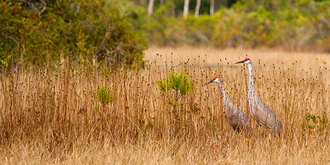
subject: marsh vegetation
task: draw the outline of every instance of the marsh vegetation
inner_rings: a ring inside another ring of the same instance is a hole
[[[254,163],[297,164],[316,163],[325,164],[330,162],[329,88],[330,84],[329,54],[301,53],[267,50],[239,50],[235,49],[187,48],[172,49],[168,48],[151,48],[146,51],[145,62],[145,69],[137,70],[120,69],[115,72],[109,72],[96,64],[88,67],[78,63],[72,63],[68,60],[63,60],[61,65],[51,65],[43,67],[17,67],[7,72],[1,73],[0,90],[0,162],[8,164],[28,163],[37,164],[97,164],[117,162],[121,164],[194,164],[217,163],[249,164]],[[244,66],[233,65],[238,60],[243,58],[247,55],[254,60],[254,73],[257,92],[282,121],[285,126],[286,133],[282,138],[270,136],[268,129],[256,129],[256,123],[250,116],[254,132],[251,137],[233,132],[230,126],[224,121],[223,106],[217,85],[204,85],[215,76],[221,76],[228,96],[233,103],[248,114],[248,108],[246,97],[248,72]],[[193,85],[190,91],[180,95],[174,104],[169,98],[175,98],[177,90],[160,89],[157,83],[167,78],[172,73],[182,73],[183,70]]]

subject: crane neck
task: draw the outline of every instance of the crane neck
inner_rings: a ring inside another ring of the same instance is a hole
[[[222,95],[224,100],[228,99],[227,98],[225,90],[224,90],[222,82],[218,82]]]
[[[248,63],[249,77],[249,89],[252,88],[254,88],[254,84],[253,71],[252,63]]]

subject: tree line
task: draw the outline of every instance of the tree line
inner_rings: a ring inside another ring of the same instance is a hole
[[[330,52],[330,25],[329,21],[330,15],[330,0],[279,0],[275,1],[257,0],[117,0],[61,0],[57,1],[51,0],[5,0],[0,3],[0,68],[6,68],[20,64],[43,65],[47,63],[54,64],[62,58],[69,58],[87,65],[95,59],[104,64],[113,68],[120,66],[131,68],[143,66],[143,51],[147,49],[148,45],[165,46],[179,46],[183,45],[196,46],[208,46],[220,48],[229,47],[251,48],[260,47],[278,47],[290,50],[306,50]]]
[[[330,34],[327,32],[330,31],[329,21],[330,15],[329,11],[330,5],[330,1],[326,0],[279,0],[275,1],[259,0],[130,0],[133,4],[142,8],[140,13],[148,15],[144,26],[146,33],[146,37],[151,43],[162,46],[178,46],[182,45],[203,46],[230,47],[241,47],[245,48],[264,47],[278,47],[291,50],[298,50],[321,51],[330,52]]]
[[[182,14],[182,16],[186,18],[188,16],[189,12],[193,12],[196,17],[197,17],[201,14],[199,13],[213,15],[217,9],[218,10],[221,7],[229,7],[233,5],[233,4],[237,2],[237,0],[175,0],[177,1],[169,0],[132,0],[135,4],[143,6],[147,6],[148,10],[148,16],[152,16],[155,7],[159,6],[164,5],[167,3],[172,3],[176,6],[175,7],[174,15],[179,16],[177,15]]]

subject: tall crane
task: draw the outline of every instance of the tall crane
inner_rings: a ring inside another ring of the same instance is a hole
[[[252,129],[250,121],[248,115],[244,112],[242,111],[230,102],[226,95],[226,93],[224,89],[220,78],[218,77],[214,77],[212,80],[207,83],[208,84],[215,82],[218,83],[219,86],[223,97],[224,108],[225,120],[233,129],[234,130],[240,132],[241,130],[245,130],[249,133],[252,133]]]
[[[275,133],[280,135],[284,134],[285,130],[284,126],[281,121],[275,114],[270,107],[263,102],[257,93],[255,89],[254,82],[254,80],[252,72],[253,71],[252,64],[252,60],[248,58],[245,59],[241,61],[235,63],[237,64],[242,63],[248,64],[249,76],[248,92],[247,95],[250,113],[252,115],[259,125],[264,126],[270,129]]]

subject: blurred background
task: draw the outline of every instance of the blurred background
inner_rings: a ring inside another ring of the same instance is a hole
[[[150,47],[175,47],[184,46],[225,48],[229,47],[245,49],[263,47],[297,51],[330,52],[330,0],[325,0],[5,0],[0,3],[0,66],[5,68],[18,63],[27,63],[35,65],[42,65],[47,61],[58,61],[62,57],[71,57],[75,59],[89,59],[94,57],[101,61],[105,60],[113,66],[122,65],[134,67],[143,65],[143,52]]]

